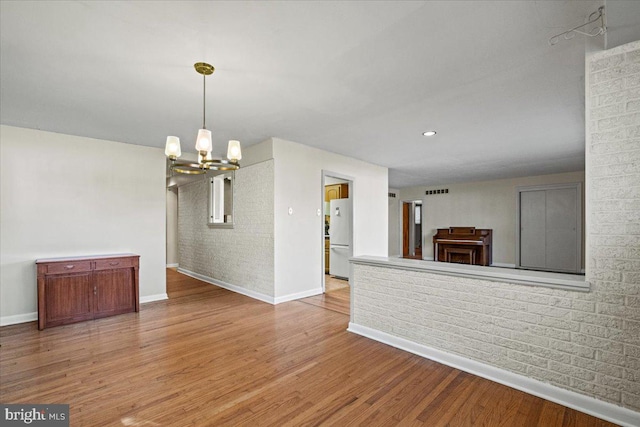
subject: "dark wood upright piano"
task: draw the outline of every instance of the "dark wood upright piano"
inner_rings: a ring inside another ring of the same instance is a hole
[[[443,229],[437,229],[437,233],[433,236],[434,254],[435,261],[487,266],[491,265],[492,261],[492,229],[477,229],[474,227],[452,227]]]

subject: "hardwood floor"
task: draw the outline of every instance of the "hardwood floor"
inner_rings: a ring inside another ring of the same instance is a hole
[[[347,332],[348,315],[299,300],[272,306],[190,278],[168,270],[168,300],[141,305],[141,312],[37,331],[35,322],[0,328],[0,400],[4,403],[70,403],[71,426],[347,426],[416,425],[439,426],[610,426],[614,425],[573,410]]]
[[[350,314],[350,288],[347,280],[345,280],[334,278],[328,275],[325,275],[325,293],[321,295],[317,295],[299,300],[301,302],[313,305],[348,315]]]

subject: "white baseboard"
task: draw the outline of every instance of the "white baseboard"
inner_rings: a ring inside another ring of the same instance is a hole
[[[640,426],[640,413],[609,403],[517,374],[486,364],[436,349],[371,328],[350,322],[348,331],[380,342],[391,346],[493,381],[577,410],[602,419],[624,426]]]
[[[491,266],[496,267],[508,268],[512,268],[515,269],[516,267],[516,265],[515,264],[505,263],[499,263],[495,262],[491,264]]]
[[[321,288],[314,289],[307,291],[276,297],[269,296],[265,294],[251,290],[216,279],[178,267],[178,272],[197,279],[232,291],[255,299],[275,305],[286,302],[321,294],[323,293]]]
[[[5,326],[23,323],[34,321],[37,321],[38,317],[38,312],[30,312],[32,313],[17,314],[19,315],[4,316],[0,317],[0,326]]]
[[[178,272],[205,282],[218,286],[249,297],[265,302],[272,304],[275,304],[274,297],[270,296],[251,290],[238,286],[234,285],[206,276],[178,267]]]
[[[179,266],[179,264],[178,263],[174,263],[172,264],[166,264],[166,268],[178,268]]]
[[[146,296],[140,298],[140,303],[142,304],[157,301],[163,300],[167,300],[169,296],[165,293],[161,294],[158,294]]]
[[[279,304],[281,303],[299,299],[308,297],[322,294],[322,288],[319,288],[311,290],[292,294],[290,294],[274,298],[274,304]]]

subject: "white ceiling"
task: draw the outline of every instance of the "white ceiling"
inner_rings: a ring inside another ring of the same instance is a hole
[[[191,150],[202,119],[202,77],[193,70],[193,63],[204,60],[217,68],[207,80],[207,124],[220,148],[230,139],[240,139],[245,147],[275,136],[390,167],[390,187],[437,184],[581,170],[584,166],[584,62],[586,41],[582,36],[550,46],[547,38],[584,22],[602,1],[517,1],[341,2],[303,1],[261,2],[149,1],[1,2],[1,94],[0,119],[5,124],[163,148],[167,134],[181,137],[184,151]],[[420,133],[432,129],[439,131],[436,137],[426,139]]]

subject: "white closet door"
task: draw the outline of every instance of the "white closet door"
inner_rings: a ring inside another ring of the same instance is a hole
[[[579,219],[579,191],[577,187],[520,191],[520,267],[556,271],[577,272],[579,268],[579,251],[578,247]]]
[[[577,251],[577,193],[575,188],[561,188],[563,189],[546,190],[546,268],[553,270],[576,271],[577,260],[578,256]]]
[[[520,193],[520,266],[526,268],[544,269],[546,266],[546,197],[544,189],[539,191],[525,191]]]

